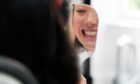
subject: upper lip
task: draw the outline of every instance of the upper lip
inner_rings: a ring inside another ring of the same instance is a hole
[[[88,31],[92,31],[97,32],[99,30],[95,29],[83,29],[81,30]]]
[[[98,29],[98,27],[96,26],[92,27],[86,27],[81,30],[93,31],[97,31]]]

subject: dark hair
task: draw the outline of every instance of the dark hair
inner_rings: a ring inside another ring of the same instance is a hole
[[[88,0],[84,0],[84,4],[86,4],[90,5],[90,2],[92,1]]]
[[[75,53],[75,51],[70,47],[69,43],[70,44],[68,39],[64,32],[57,16],[57,12],[55,11],[54,0],[0,0],[0,54],[13,58],[21,62],[27,66],[33,73],[38,80],[39,80],[40,84],[77,84],[78,76],[77,61]]]

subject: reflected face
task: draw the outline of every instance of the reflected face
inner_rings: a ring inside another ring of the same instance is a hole
[[[76,37],[79,41],[84,47],[85,48],[90,51],[94,51],[95,46],[96,42],[97,33],[98,25],[98,18],[97,14],[95,10],[89,6],[85,5],[79,5],[75,4],[74,7],[72,21],[73,32],[74,32]]]

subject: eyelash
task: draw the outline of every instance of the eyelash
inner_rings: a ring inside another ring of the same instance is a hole
[[[77,10],[78,13],[83,14],[87,12],[86,10]]]

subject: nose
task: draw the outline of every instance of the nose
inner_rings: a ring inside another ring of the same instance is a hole
[[[93,27],[98,25],[98,18],[97,14],[93,13],[89,13],[89,14],[86,21],[86,26],[90,28],[94,28]]]

